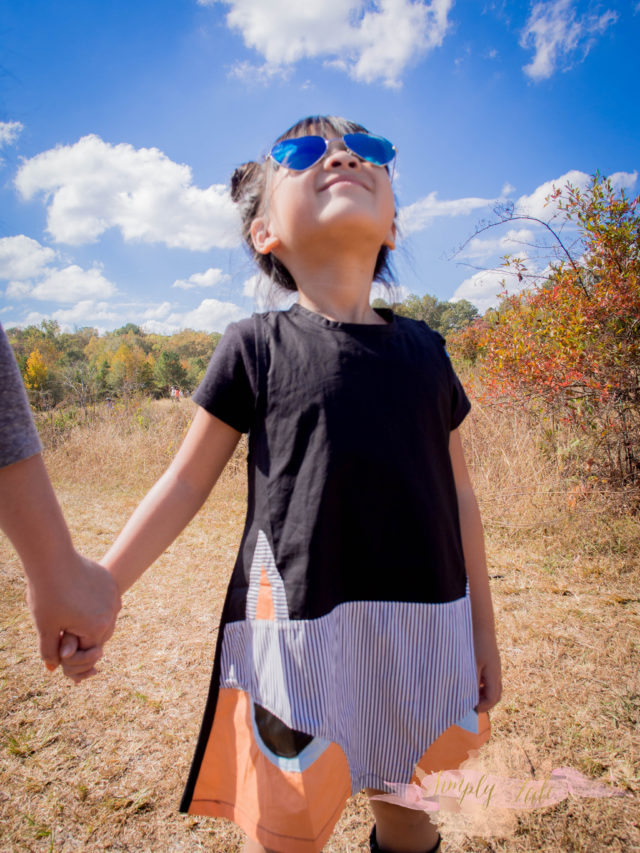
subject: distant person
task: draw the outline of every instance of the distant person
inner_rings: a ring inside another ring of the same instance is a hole
[[[80,556],[75,550],[41,456],[42,447],[32,418],[21,376],[5,332],[0,325],[0,525],[14,546],[23,564],[28,583],[28,601],[39,636],[41,658],[51,671],[61,663],[60,654],[73,654],[78,642],[86,651],[78,652],[75,658],[84,660],[84,677],[94,674],[102,645],[112,634],[120,602],[117,586],[112,576],[98,564]],[[66,631],[71,635],[60,648],[61,634]]]
[[[316,853],[322,849],[349,795],[365,788],[370,795],[387,790],[387,783],[410,783],[415,773],[455,768],[489,737],[488,710],[500,699],[501,677],[480,517],[466,467],[458,428],[471,407],[444,348],[444,339],[421,322],[370,308],[371,284],[388,276],[388,254],[395,241],[395,204],[389,169],[396,152],[390,142],[343,118],[317,117],[301,120],[281,137],[265,160],[240,166],[232,177],[232,195],[240,210],[246,240],[262,273],[299,297],[289,310],[262,313],[228,326],[194,399],[200,405],[187,435],[170,467],[138,507],[104,560],[123,593],[174,540],[202,505],[244,433],[249,434],[249,502],[245,529],[223,611],[208,703],[182,806],[184,811],[233,819],[247,832],[246,852]],[[440,849],[439,834],[424,812],[374,800],[370,850],[421,853]],[[68,675],[81,675],[84,665],[72,658],[63,664]]]

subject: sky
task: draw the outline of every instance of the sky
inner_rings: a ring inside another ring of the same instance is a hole
[[[585,186],[596,169],[633,197],[639,193],[640,2],[430,0],[303,0],[108,0],[5,0],[0,7],[0,321],[6,328],[55,319],[65,331],[89,325],[105,332],[130,322],[166,335],[184,328],[222,332],[228,323],[265,308],[265,291],[240,240],[238,218],[228,193],[229,177],[238,164],[266,155],[276,137],[299,118],[317,113],[345,116],[390,139],[398,149],[394,183],[401,237],[394,253],[397,287],[394,297],[431,294],[442,300],[466,298],[483,311],[497,303],[506,274],[500,262],[505,253],[521,257],[533,272],[542,273],[549,259],[535,249],[546,229],[527,218],[476,233],[478,226],[495,220],[496,205],[513,204],[516,214],[558,223],[558,212],[544,200],[555,186]],[[522,285],[506,280],[511,291]]]

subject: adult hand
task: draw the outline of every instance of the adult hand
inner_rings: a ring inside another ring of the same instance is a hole
[[[28,602],[39,636],[40,655],[48,669],[53,670],[66,658],[76,654],[76,647],[82,650],[84,669],[76,681],[95,673],[94,665],[102,654],[102,646],[113,634],[116,618],[121,606],[120,594],[115,580],[109,572],[97,563],[85,558],[73,551],[70,560],[59,574],[42,576],[36,581],[28,579]],[[69,635],[75,635],[76,642]]]

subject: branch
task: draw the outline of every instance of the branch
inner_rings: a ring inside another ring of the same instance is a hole
[[[461,243],[451,256],[452,260],[477,236],[494,227],[517,221],[526,221],[535,223],[544,227],[552,236],[564,254],[575,273],[579,284],[588,298],[588,290],[583,280],[580,268],[554,228],[552,228],[549,222],[527,214],[515,214],[513,202],[502,205],[497,205],[493,212],[499,219],[493,222],[481,221],[471,235]]]

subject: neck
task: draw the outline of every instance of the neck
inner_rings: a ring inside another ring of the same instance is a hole
[[[359,259],[334,257],[323,259],[322,264],[292,264],[296,268],[290,271],[296,283],[299,295],[298,301],[301,306],[337,322],[382,324],[386,322],[370,307],[370,294],[375,264],[363,264]]]

